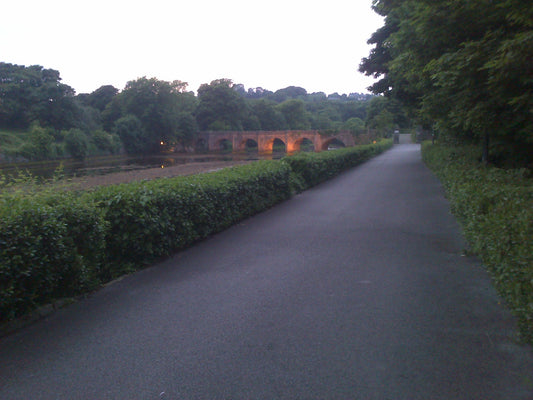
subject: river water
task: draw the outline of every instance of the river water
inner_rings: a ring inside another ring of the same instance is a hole
[[[9,177],[15,177],[29,174],[34,177],[45,179],[53,178],[55,174],[66,177],[104,175],[109,173],[154,168],[167,167],[175,165],[216,161],[230,161],[276,159],[282,158],[286,154],[282,152],[261,155],[256,152],[248,153],[230,153],[222,154],[218,153],[198,154],[192,154],[174,153],[140,157],[123,155],[91,157],[83,161],[76,161],[71,159],[37,162],[4,163],[0,163],[0,174]]]

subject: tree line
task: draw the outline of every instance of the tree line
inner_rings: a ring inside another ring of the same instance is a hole
[[[308,93],[304,88],[292,86],[273,92],[260,87],[248,89],[227,79],[220,79],[201,85],[196,93],[187,90],[187,83],[177,80],[171,82],[144,77],[129,81],[121,91],[110,85],[102,86],[91,93],[76,94],[72,88],[62,82],[58,71],[36,65],[28,67],[0,62],[0,128],[28,134],[22,146],[2,151],[9,156],[35,160],[66,156],[82,159],[89,154],[110,154],[122,151],[132,154],[153,154],[172,147],[183,149],[194,145],[197,132],[208,130],[300,130],[315,129],[327,134],[349,129],[355,136],[369,129],[377,129],[384,135],[389,134],[396,127],[404,127],[409,123],[399,102],[386,100],[383,96],[354,93],[348,95],[335,93],[328,95],[322,92]]]
[[[359,66],[360,71],[379,79],[371,88],[372,92],[400,102],[409,116],[447,142],[480,143],[483,161],[517,165],[530,165],[533,161],[533,13],[533,2],[520,0],[373,0],[373,10],[385,18],[384,26],[374,32],[368,42],[375,46]]]

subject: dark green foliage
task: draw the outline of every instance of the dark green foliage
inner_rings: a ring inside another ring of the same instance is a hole
[[[364,133],[366,129],[365,128],[365,124],[363,120],[357,117],[353,117],[344,122],[342,128],[349,131],[354,135],[358,135]]]
[[[54,139],[49,130],[41,127],[35,123],[29,131],[28,140],[24,142],[20,148],[13,152],[15,156],[21,156],[27,159],[27,160],[36,161],[51,159],[55,156],[53,142],[54,144]]]
[[[400,103],[396,100],[381,96],[377,96],[370,100],[367,111],[366,125],[368,128],[375,129],[382,135],[391,137],[390,136],[395,129],[402,129],[409,128],[410,121],[408,119]]]
[[[268,98],[278,103],[281,103],[291,99],[302,99],[306,98],[307,94],[306,88],[298,87],[294,86],[290,86],[285,88],[277,90],[275,93],[267,93],[267,98]]]
[[[372,96],[353,93],[349,95],[335,93],[328,96],[322,92],[308,94],[304,88],[291,86],[273,93],[260,88],[246,90],[242,84],[235,84],[229,79],[220,79],[201,86],[198,92],[199,105],[196,111],[197,122],[201,130],[301,130],[311,129],[325,131],[337,131],[342,128],[342,123],[353,117],[365,119],[367,105]]]
[[[61,79],[58,71],[51,69],[46,69],[37,65],[27,67],[23,66],[0,62],[0,127],[9,128],[28,128],[32,122],[36,122],[45,127],[51,127],[58,130],[73,127],[76,121],[78,109],[74,99],[74,90],[67,85],[60,83]]]
[[[262,130],[283,130],[287,128],[287,124],[283,115],[276,107],[277,103],[269,100],[263,99],[252,101],[250,103],[252,112],[258,120]]]
[[[469,147],[430,145],[425,143],[423,147],[423,159],[442,181],[452,206],[452,210],[461,222],[467,239],[473,251],[478,254],[492,275],[495,286],[519,321],[519,326],[523,339],[533,344],[533,182],[525,170],[505,170],[482,166],[479,162],[479,150]]]
[[[4,321],[23,314],[38,306],[56,299],[77,295],[93,288],[98,283],[95,272],[100,268],[105,247],[104,238],[105,224],[98,209],[88,203],[78,202],[71,194],[53,195],[48,193],[25,198],[20,195],[3,195],[0,202],[0,320]]]
[[[109,280],[144,267],[155,260],[207,237],[289,198],[294,192],[303,190],[363,161],[391,146],[389,139],[377,144],[316,154],[308,154],[285,158],[283,162],[275,161],[261,161],[212,173],[185,177],[167,178],[98,188],[87,192],[56,190],[54,186],[36,189],[30,182],[18,189],[7,186],[0,194],[0,323],[24,314],[41,305],[66,297],[82,294]]]
[[[112,108],[114,103],[118,103],[123,115],[133,115],[141,122],[142,130],[136,132],[142,135],[135,140],[143,146],[135,146],[135,153],[153,154],[161,151],[161,142],[174,144],[182,138],[183,129],[192,129],[186,123],[183,114],[191,114],[196,106],[196,100],[192,94],[184,92],[188,84],[180,81],[167,82],[156,79],[143,77],[127,83],[125,89],[107,106]],[[119,134],[128,152],[128,145],[121,134]],[[185,137],[190,134],[187,130]]]
[[[121,144],[120,138],[115,134],[110,134],[102,130],[95,130],[92,135],[92,141],[96,148],[101,151],[110,153],[111,154],[115,154],[119,152]]]
[[[234,85],[232,81],[228,79],[220,79],[212,81],[210,84],[204,84],[199,87],[198,92],[199,103],[196,112],[197,122],[201,130],[243,130],[242,120],[244,119],[247,113],[247,106],[242,96],[234,89]]]
[[[141,122],[137,117],[131,114],[129,114],[117,120],[114,127],[114,131],[118,136],[123,144],[127,153],[132,154],[139,154],[145,152],[148,147],[147,142],[147,138]]]
[[[179,112],[177,115],[177,131],[176,140],[184,146],[189,145],[194,142],[198,128],[196,121],[192,113],[188,112]]]
[[[79,129],[71,129],[66,133],[64,138],[66,151],[75,159],[80,160],[84,160],[88,153],[89,142],[87,137],[84,132]]]
[[[100,111],[103,111],[106,107],[112,100],[118,94],[119,90],[111,85],[104,85],[97,89],[93,92],[85,95],[82,99],[83,103],[87,105]]]
[[[482,145],[484,162],[518,163],[517,157],[524,167],[533,161],[533,69],[531,61],[533,54],[533,3],[521,0],[444,0],[440,1],[412,0],[398,1],[374,0],[374,9],[385,18],[385,25],[373,34],[369,42],[375,45],[368,58],[362,60],[360,71],[383,79],[372,86],[372,91],[400,101],[425,129],[432,128],[442,137]],[[490,157],[492,141],[500,150],[498,160]],[[507,155],[505,160],[500,159],[503,154]]]
[[[83,293],[111,279],[140,268],[160,257],[187,246],[286,199],[291,195],[289,165],[274,161],[264,161],[215,173],[134,183],[100,188],[88,193],[67,192],[56,194],[49,190],[38,192],[6,190],[0,197],[0,322],[22,315],[38,306],[58,299]]]
[[[101,188],[91,195],[92,201],[102,209],[109,224],[109,231],[106,239],[108,260],[115,267],[124,264],[137,268],[162,256],[230,226],[241,219],[248,217],[285,199],[290,196],[289,178],[290,172],[288,165],[271,161],[265,161],[220,172],[172,179],[163,179]],[[102,278],[107,279],[116,275],[115,271],[110,271],[109,275]]]
[[[311,128],[311,125],[309,119],[309,113],[306,111],[305,104],[302,100],[296,99],[291,99],[285,101],[277,106],[277,108],[283,116],[287,124],[288,129],[297,130],[307,130]]]

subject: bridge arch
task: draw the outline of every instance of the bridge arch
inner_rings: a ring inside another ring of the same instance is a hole
[[[331,150],[346,147],[345,143],[339,139],[335,137],[323,141],[321,150],[327,151],[325,150]]]
[[[328,147],[335,148],[355,145],[353,136],[347,131],[342,131],[337,133],[333,136],[324,136],[318,131],[314,130],[302,131],[304,130],[295,131],[287,130],[285,131],[204,131],[198,133],[197,148],[201,148],[207,143],[208,151],[242,151],[247,147],[251,147],[251,145],[247,145],[249,138],[257,143],[257,149],[259,153],[268,153],[273,151],[275,139],[281,141],[275,143],[284,146],[284,151],[288,153],[305,150],[309,151],[313,148],[309,142],[313,144],[315,153],[328,149]],[[231,146],[224,144],[223,140],[231,141]]]
[[[223,137],[221,138],[217,138],[216,142],[215,143],[215,149],[218,151],[225,152],[229,152],[233,150],[233,145],[232,141],[228,138],[227,137]]]
[[[203,153],[209,151],[209,146],[208,141],[204,138],[200,138],[196,141],[195,150],[196,152]]]
[[[302,138],[297,139],[294,143],[292,147],[293,151],[314,152],[316,147],[315,142],[311,139],[306,137],[302,137]]]
[[[257,152],[258,150],[258,142],[255,140],[250,138],[246,138],[242,140],[241,140],[238,146],[237,150],[240,151],[253,152]]]
[[[274,153],[275,152],[281,152],[285,153],[287,150],[287,143],[282,139],[278,137],[276,137],[269,140],[268,139],[267,146],[268,150]]]

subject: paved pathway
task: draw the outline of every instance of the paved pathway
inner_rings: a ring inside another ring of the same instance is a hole
[[[238,225],[154,267],[113,283],[94,295],[8,337],[0,339],[0,399],[353,399],[370,400],[533,399],[533,356],[530,348],[513,343],[514,326],[512,318],[501,306],[488,278],[476,259],[462,256],[464,245],[439,184],[421,162],[418,145],[401,145],[369,162]]]

